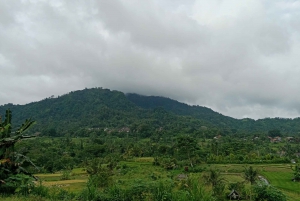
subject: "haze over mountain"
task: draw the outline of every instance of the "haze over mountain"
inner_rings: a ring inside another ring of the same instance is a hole
[[[13,113],[13,125],[18,125],[25,119],[31,117],[39,123],[35,126],[34,131],[45,131],[50,129],[54,129],[61,133],[65,134],[70,133],[75,135],[86,129],[98,129],[102,130],[106,128],[115,129],[120,129],[126,127],[133,129],[146,129],[149,136],[158,129],[173,132],[173,134],[186,133],[203,129],[216,129],[212,132],[229,133],[245,133],[266,132],[273,129],[278,129],[283,133],[291,135],[297,135],[300,130],[300,118],[290,119],[277,118],[273,119],[268,118],[259,120],[247,119],[240,120],[220,114],[206,107],[198,106],[191,106],[169,98],[153,96],[144,96],[136,94],[127,94],[117,91],[112,91],[108,89],[95,88],[76,91],[57,97],[50,97],[40,101],[22,105],[7,104],[0,107],[0,114],[4,115],[6,109],[10,108]]]

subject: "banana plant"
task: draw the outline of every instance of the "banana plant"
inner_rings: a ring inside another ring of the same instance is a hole
[[[25,161],[31,163],[35,168],[35,165],[25,156],[14,151],[14,145],[19,141],[26,138],[36,137],[35,136],[29,135],[24,135],[24,132],[28,130],[32,126],[36,123],[30,119],[25,120],[25,122],[14,132],[12,132],[12,128],[11,124],[12,114],[9,108],[6,112],[4,122],[0,117],[0,191],[12,193],[19,187],[17,186],[12,186],[7,183],[11,184],[13,179],[16,175],[23,174],[33,176],[25,170],[22,165]],[[16,184],[18,182],[12,182]]]

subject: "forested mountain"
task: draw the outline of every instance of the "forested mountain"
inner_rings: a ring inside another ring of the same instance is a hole
[[[217,127],[221,129],[226,130],[230,129],[234,131],[237,130],[245,132],[265,132],[270,130],[277,129],[283,132],[288,133],[296,133],[300,132],[300,118],[291,119],[285,118],[267,118],[256,120],[248,118],[242,119],[236,119],[231,117],[225,116],[206,107],[200,106],[192,106],[173,100],[169,98],[154,96],[144,96],[136,94],[126,94],[127,98],[134,103],[139,106],[145,109],[153,109],[159,107],[164,108],[166,111],[171,112],[177,115],[188,116],[208,122]]]
[[[50,97],[40,101],[22,105],[7,104],[0,107],[0,114],[4,115],[6,109],[10,108],[13,112],[14,120],[13,124],[18,125],[25,119],[30,117],[38,122],[34,129],[43,133],[50,131],[54,133],[64,134],[79,135],[87,130],[97,130],[102,131],[105,129],[111,131],[120,132],[125,129],[148,136],[159,131],[170,134],[183,133],[203,133],[203,130],[209,130],[215,134],[266,132],[273,129],[278,129],[283,133],[297,135],[300,130],[300,118],[293,119],[269,118],[259,120],[245,119],[240,120],[225,116],[208,108],[199,106],[191,106],[168,98],[151,96],[143,96],[135,94],[127,94],[117,91],[112,91],[108,89],[96,88],[74,91],[58,97]]]
[[[106,128],[111,131],[115,131],[124,128],[128,128],[132,131],[140,131],[146,135],[149,135],[158,129],[163,129],[169,131],[178,132],[193,128],[198,128],[202,126],[211,126],[210,122],[205,122],[200,119],[193,119],[190,117],[176,115],[166,111],[162,108],[150,109],[144,109],[136,105],[127,98],[124,93],[107,89],[96,88],[72,92],[56,98],[52,97],[36,102],[31,103],[24,105],[19,105],[7,104],[0,107],[0,114],[5,114],[5,110],[9,108],[13,111],[13,125],[18,125],[26,118],[30,117],[37,121],[37,125],[31,130],[38,131],[55,130],[55,132],[64,134],[68,133],[72,135],[81,133],[87,130],[99,130],[103,131]]]
[[[228,117],[216,112],[209,108],[201,106],[192,106],[173,100],[169,98],[154,96],[144,96],[136,94],[126,94],[127,98],[138,106],[139,106],[145,109],[154,109],[158,107],[164,108],[165,110],[173,113],[177,115],[186,116],[191,116],[198,119],[202,119],[218,127],[222,128],[226,127],[231,128],[235,128],[239,121],[236,119]]]

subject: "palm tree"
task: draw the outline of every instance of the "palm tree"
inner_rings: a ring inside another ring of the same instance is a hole
[[[219,183],[224,181],[224,179],[225,178],[221,177],[220,171],[215,169],[210,169],[208,174],[203,176],[206,181],[206,182],[208,185],[212,185],[212,187],[216,186]]]
[[[253,185],[257,179],[258,175],[258,171],[253,169],[253,167],[251,166],[249,167],[245,167],[244,174],[243,176],[245,180],[251,183],[251,185]]]
[[[207,184],[212,186],[212,190],[214,195],[221,199],[222,196],[225,188],[225,184],[224,182],[225,180],[221,175],[220,171],[215,169],[210,169],[208,174],[203,176],[203,177],[206,181],[206,185]]]

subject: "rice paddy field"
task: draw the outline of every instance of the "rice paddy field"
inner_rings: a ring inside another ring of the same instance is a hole
[[[270,184],[275,187],[279,189],[287,196],[289,201],[300,201],[300,182],[292,182],[293,175],[293,171],[290,164],[252,164],[250,165],[257,169],[260,175],[267,179]],[[222,170],[223,174],[227,181],[234,182],[239,181],[243,181],[242,175],[242,171],[244,170],[245,165],[235,164],[229,164],[223,165],[217,164],[219,165],[212,165],[210,166]]]
[[[166,182],[174,181],[178,175],[185,172],[182,170],[176,170],[166,171],[161,167],[152,165],[153,158],[136,158],[126,161],[120,162],[119,166],[123,168],[117,169],[113,178],[114,182],[125,187],[141,182],[151,182],[159,180]],[[293,172],[290,164],[264,164],[254,165],[250,165],[259,171],[259,175],[260,175],[267,179],[270,184],[279,189],[286,195],[289,201],[300,201],[300,182],[292,182]],[[72,169],[69,180],[61,180],[62,176],[61,171],[53,174],[35,174],[42,181],[42,185],[52,188],[60,188],[76,194],[86,187],[88,176],[84,168]],[[201,178],[203,173],[211,168],[219,169],[222,175],[227,183],[240,182],[244,181],[242,175],[245,165],[237,164],[223,164],[211,165],[203,164],[199,166],[205,171],[197,173],[190,173],[193,177],[197,177]],[[5,201],[30,200],[36,200],[35,198],[13,197],[5,198],[0,199]],[[250,183],[245,186],[250,187]],[[229,192],[228,188],[225,192]]]

